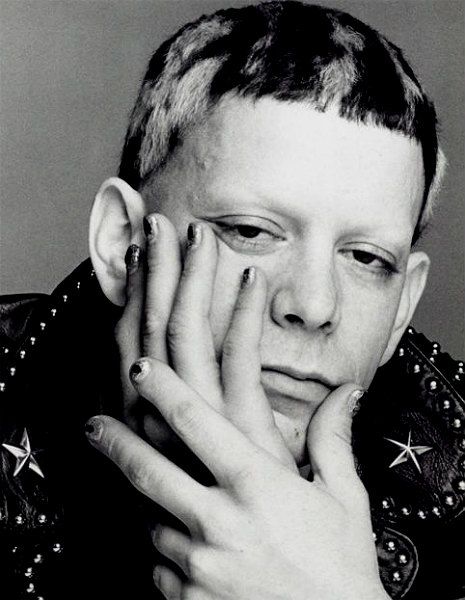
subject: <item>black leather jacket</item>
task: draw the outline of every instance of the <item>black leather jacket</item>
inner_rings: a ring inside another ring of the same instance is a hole
[[[121,406],[120,392],[115,386],[119,361],[112,331],[120,313],[104,298],[87,260],[50,295],[3,296],[0,305],[0,444],[19,445],[26,428],[33,454],[43,474],[43,478],[27,465],[14,477],[15,458],[5,447],[1,447],[0,544],[0,596],[9,600],[20,598],[133,598],[139,600],[158,597],[151,580],[154,553],[149,540],[147,522],[157,517],[114,467],[89,446],[83,435],[83,425],[90,416],[103,412],[118,416]],[[462,546],[465,539],[465,412],[463,364],[442,353],[438,345],[409,328],[390,363],[380,369],[354,422],[354,450],[360,475],[369,493],[381,576],[391,598],[453,600],[465,597],[465,572]],[[428,451],[414,453],[418,466],[411,458],[392,466],[402,450],[389,439],[406,444],[410,435],[412,446],[426,446]],[[63,555],[66,538],[66,563]]]

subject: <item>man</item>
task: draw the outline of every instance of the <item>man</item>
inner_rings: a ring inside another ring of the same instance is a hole
[[[31,531],[41,515],[58,528],[63,500],[62,472],[71,472],[73,501],[66,504],[72,550],[82,550],[82,535],[93,534],[76,560],[87,595],[152,597],[146,578],[152,557],[138,520],[138,496],[94,450],[83,447],[81,427],[91,414],[108,413],[120,418],[94,417],[85,426],[90,442],[119,466],[137,489],[150,498],[143,511],[157,521],[152,541],[159,554],[154,574],[156,585],[167,598],[352,598],[421,597],[433,589],[429,571],[435,562],[448,571],[435,588],[447,598],[458,598],[464,585],[446,548],[438,557],[435,545],[445,544],[452,532],[445,524],[450,519],[458,535],[464,497],[461,368],[431,349],[432,360],[423,355],[412,332],[399,344],[422,293],[430,264],[426,255],[412,249],[430,215],[444,162],[437,141],[435,112],[399,50],[374,31],[345,14],[292,2],[273,2],[239,10],[223,11],[185,27],[154,54],[132,115],[118,176],[104,182],[96,197],[90,224],[90,253],[95,276],[89,285],[88,265],[31,314],[26,302],[10,309],[5,334],[18,339],[15,355],[24,361],[40,344],[40,351],[28,363],[9,365],[6,451],[17,459],[15,474],[7,470],[6,506],[19,501]],[[25,426],[44,454],[31,454],[26,436],[14,447],[15,435]],[[351,420],[369,386],[354,434],[358,478],[351,447]],[[31,403],[31,390],[47,389],[47,403]],[[9,329],[21,322],[19,310],[32,322],[12,335]],[[310,463],[308,481],[297,469]],[[25,590],[40,592],[31,579]]]

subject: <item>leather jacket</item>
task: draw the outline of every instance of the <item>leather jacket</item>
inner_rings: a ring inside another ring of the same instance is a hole
[[[5,446],[1,446],[0,531],[0,596],[13,600],[21,598],[135,598],[139,600],[158,597],[150,578],[155,554],[150,543],[148,522],[157,518],[152,506],[141,498],[115,467],[88,445],[83,433],[84,422],[95,413],[120,415],[122,399],[118,385],[118,356],[113,331],[121,312],[103,296],[89,261],[85,261],[50,295],[3,296],[0,301],[0,443],[23,448],[26,429],[32,452],[19,474],[13,475],[18,460]],[[426,338],[409,327],[389,364],[379,369],[353,424],[353,445],[358,472],[369,494],[381,578],[391,598],[454,600],[465,597],[465,573],[461,542],[465,539],[465,393],[463,363],[454,360]],[[39,466],[41,475],[30,466],[33,458]]]

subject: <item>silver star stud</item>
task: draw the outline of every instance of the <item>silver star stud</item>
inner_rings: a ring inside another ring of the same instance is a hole
[[[411,459],[420,473],[422,472],[418,461],[417,456],[421,455],[433,449],[427,446],[411,446],[411,431],[409,431],[408,439],[407,444],[404,444],[395,440],[388,438],[383,438],[390,442],[402,449],[402,452],[398,456],[388,467],[391,468],[398,465]]]
[[[33,454],[26,428],[24,430],[20,445],[19,447],[3,443],[2,446],[12,454],[17,459],[13,476],[16,477],[26,465],[30,469],[38,475],[44,478],[44,475]]]

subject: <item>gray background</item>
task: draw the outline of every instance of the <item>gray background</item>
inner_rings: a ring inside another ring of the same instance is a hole
[[[151,52],[184,22],[221,7],[251,3],[235,1],[129,1],[0,0],[0,98],[1,256],[0,293],[31,291],[49,292],[81,260],[87,256],[87,219],[93,196],[103,178],[115,174],[128,114]],[[464,314],[464,170],[464,87],[463,83],[465,3],[461,0],[344,1],[336,0],[328,4],[348,11],[382,31],[404,50],[436,104],[442,126],[443,146],[448,157],[449,169],[434,223],[421,245],[431,256],[433,263],[428,288],[413,323],[429,336],[439,341],[456,357],[465,355]]]

